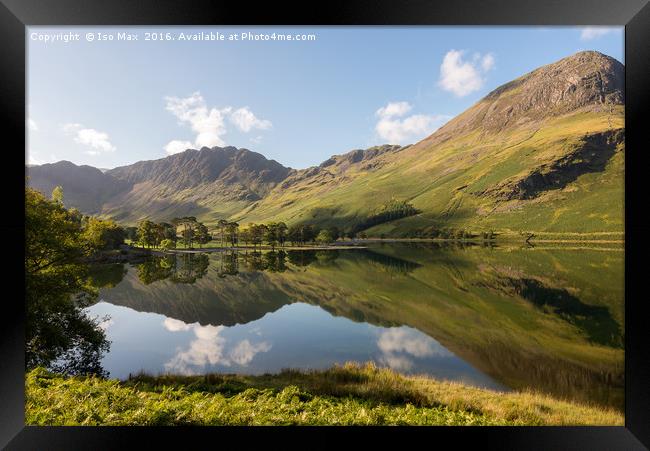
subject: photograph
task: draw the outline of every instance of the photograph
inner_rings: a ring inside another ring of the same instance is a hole
[[[625,426],[625,46],[623,26],[30,26],[26,27],[25,278],[25,425],[47,426],[298,425]]]

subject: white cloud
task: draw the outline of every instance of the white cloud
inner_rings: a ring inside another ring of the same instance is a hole
[[[250,138],[250,142],[252,142],[254,144],[260,144],[262,141],[263,137],[261,136],[258,136]]]
[[[618,30],[616,28],[606,27],[586,27],[581,30],[580,40],[585,41],[596,39],[600,37],[611,33]]]
[[[467,95],[480,89],[483,85],[485,81],[483,75],[494,67],[495,63],[495,57],[491,54],[482,55],[475,53],[471,61],[463,59],[464,51],[454,50],[450,50],[443,59],[440,69],[440,78],[438,84],[442,89],[451,92],[460,97]]]
[[[389,102],[386,106],[381,108],[377,110],[375,114],[379,117],[384,118],[390,118],[396,116],[400,117],[404,115],[409,112],[413,107],[407,102],[401,101],[403,102]]]
[[[193,147],[192,143],[188,141],[172,140],[164,147],[166,154],[170,155],[182,152]]]
[[[40,165],[46,163],[46,161],[39,158],[35,155],[35,152],[29,151],[27,153],[27,164],[32,165]]]
[[[267,342],[263,342],[252,344],[246,339],[244,339],[233,348],[230,353],[230,358],[236,363],[241,366],[246,366],[251,362],[255,355],[261,352],[267,352],[271,349],[271,345]]]
[[[451,356],[451,354],[434,340],[416,330],[403,327],[401,328],[395,328],[382,332],[377,343],[379,349],[382,353],[381,362],[393,369],[400,371],[409,371],[414,365],[414,358],[418,359],[435,356]]]
[[[62,126],[62,129],[64,133],[69,134],[74,134],[83,127],[82,126],[82,125],[78,123],[67,123]]]
[[[208,365],[220,365],[228,367],[234,365],[247,366],[259,352],[268,352],[271,348],[271,344],[264,342],[252,343],[247,339],[239,341],[228,349],[228,340],[221,334],[228,329],[224,326],[215,326],[211,325],[203,326],[197,323],[189,324],[170,318],[166,318],[163,323],[164,327],[171,332],[178,332],[191,330],[196,338],[190,342],[189,347],[185,350],[180,350],[164,365],[166,370],[183,374],[194,374]]]
[[[176,372],[183,374],[195,374],[195,367],[204,367],[207,365],[215,365],[222,362],[225,343],[226,339],[219,335],[226,328],[223,326],[204,326],[194,325],[194,331],[196,339],[191,342],[188,349],[184,351],[180,351],[169,361],[164,365],[166,370]],[[166,328],[169,325],[165,324]]]
[[[267,120],[257,118],[253,112],[246,106],[233,111],[233,107],[227,106],[223,108],[209,108],[203,96],[197,91],[188,97],[182,98],[170,96],[165,98],[167,110],[176,116],[181,124],[189,126],[196,134],[194,146],[198,148],[203,147],[225,146],[226,142],[223,138],[227,133],[226,119],[242,132],[248,132],[254,129],[269,130],[273,124]],[[176,153],[181,145],[185,145],[188,141],[173,140],[164,147],[167,154]]]
[[[380,362],[392,369],[396,371],[407,372],[411,370],[414,365],[413,361],[407,357],[403,356],[399,356],[391,354],[388,354],[381,357]]]
[[[29,118],[28,117],[27,122],[28,130],[33,131],[38,131],[38,126],[36,122],[33,119]]]
[[[40,165],[53,162],[60,160],[55,154],[49,154],[49,158],[43,157],[41,153],[30,149],[26,152],[27,164],[32,165]]]
[[[430,134],[446,121],[450,117],[443,115],[427,115],[417,114],[402,118],[407,113],[413,108],[408,102],[390,102],[385,106],[377,110],[375,114],[379,119],[376,125],[375,129],[380,138],[391,144],[404,144],[410,141],[418,140]]]
[[[248,107],[242,107],[233,112],[230,116],[231,122],[240,130],[244,132],[248,132],[254,129],[268,130],[272,127],[272,123],[268,120],[262,120],[258,118],[253,114]]]
[[[411,355],[415,357],[423,357],[432,356],[436,354],[444,355],[449,353],[439,346],[436,350],[435,342],[428,337],[414,330],[403,328],[394,328],[382,333],[378,341],[378,347],[384,353],[388,353],[403,352]]]
[[[485,54],[481,60],[481,66],[484,72],[486,72],[494,68],[495,63],[495,59],[493,55],[491,54]]]
[[[108,134],[91,128],[84,128],[83,124],[75,123],[70,123],[63,125],[62,129],[65,134],[73,136],[73,140],[77,143],[91,148],[84,152],[91,155],[97,155],[103,152],[112,152],[116,150],[116,147],[110,142]]]
[[[171,318],[166,318],[163,322],[163,326],[169,331],[174,332],[183,331],[191,329],[191,325],[189,325],[179,320]]]
[[[182,124],[189,125],[193,131],[197,133],[195,143],[197,147],[204,147],[223,146],[225,143],[221,137],[226,134],[225,117],[230,111],[230,106],[222,109],[212,108],[208,108],[204,99],[198,91],[186,98],[170,97],[166,97],[166,109],[176,116]]]

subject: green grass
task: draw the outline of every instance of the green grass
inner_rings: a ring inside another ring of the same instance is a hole
[[[477,131],[455,137],[445,142],[431,145],[424,141],[389,157],[377,169],[349,168],[344,175],[328,176],[320,175],[302,180],[287,188],[276,188],[268,196],[231,217],[241,223],[282,220],[288,223],[305,222],[349,228],[367,218],[377,207],[393,198],[411,203],[422,213],[373,227],[367,230],[369,236],[411,237],[415,230],[433,226],[471,229],[479,232],[492,229],[503,233],[524,231],[573,232],[623,232],[624,151],[618,152],[609,162],[604,171],[584,174],[561,189],[543,191],[536,199],[503,201],[477,193],[493,188],[506,181],[516,180],[565,156],[583,135],[602,132],[624,126],[622,108],[616,107],[610,128],[608,112],[580,112],[550,119],[537,129],[516,128],[495,135],[483,136]]]
[[[158,376],[138,375],[126,381],[108,380],[92,377],[67,378],[49,373],[39,367],[26,374],[26,424],[31,425],[623,425],[623,415],[615,410],[567,402],[536,393],[500,393],[422,377],[405,377],[387,369],[379,369],[371,364],[361,365],[349,363],[326,370],[305,372],[286,370],[276,375],[248,376],[226,375],[186,376]]]

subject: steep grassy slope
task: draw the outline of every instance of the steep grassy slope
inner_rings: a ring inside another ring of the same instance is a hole
[[[618,61],[596,52],[582,52],[538,69],[495,90],[468,110],[448,123],[431,136],[412,146],[377,156],[372,165],[357,163],[348,168],[343,176],[325,166],[302,172],[235,217],[241,222],[280,219],[290,222],[315,222],[351,227],[392,199],[408,201],[422,212],[418,215],[398,220],[370,229],[369,234],[408,235],[434,227],[462,227],[477,230],[491,229],[582,232],[623,231],[623,172],[624,166],[623,67]]]

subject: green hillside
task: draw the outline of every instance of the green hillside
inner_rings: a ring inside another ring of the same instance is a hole
[[[234,217],[244,223],[273,219],[289,222],[314,222],[352,227],[393,199],[410,202],[421,213],[373,227],[367,231],[369,235],[407,236],[433,228],[449,227],[476,230],[571,232],[623,232],[624,147],[624,110],[621,89],[623,68],[620,63],[596,52],[584,52],[539,69],[497,89],[426,139],[414,145],[374,157],[373,164],[355,164],[340,171],[337,164],[321,168],[316,172],[290,178],[265,197]]]

